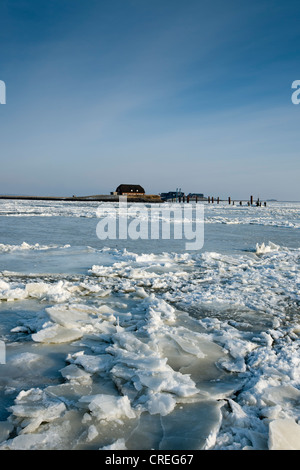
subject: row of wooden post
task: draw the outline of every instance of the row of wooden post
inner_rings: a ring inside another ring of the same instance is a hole
[[[248,206],[252,206],[253,204],[253,197],[251,194],[250,198],[251,199],[247,201]],[[208,196],[208,203],[213,203],[215,202],[215,198],[212,196],[213,197]],[[228,197],[228,204],[231,205],[231,202],[233,206],[235,203],[235,201],[230,198],[232,197]],[[258,198],[256,202],[255,203],[256,206],[262,206],[262,202]],[[220,199],[218,196],[216,199],[217,204],[219,204],[220,200]],[[242,205],[243,201],[241,200],[240,199],[239,204]],[[266,202],[265,202],[263,204],[266,208]]]
[[[189,203],[190,201],[190,196],[186,196],[184,195],[182,196],[178,196],[178,202],[181,203],[181,202],[185,203],[185,202]],[[196,195],[196,197],[192,199],[197,203],[198,202],[198,198]],[[172,202],[176,202],[176,199],[172,199]]]
[[[190,197],[188,196],[182,195],[184,196],[178,196],[178,202],[185,202],[189,203],[190,201]],[[212,196],[208,196],[207,201],[212,204],[216,201],[218,205],[220,202],[220,197],[217,197],[216,199]],[[251,194],[250,199],[251,200],[246,201],[248,206],[252,206],[253,204],[253,197]],[[230,198],[232,197],[228,197],[228,204],[230,205],[234,205],[235,201]],[[258,198],[256,202],[255,203],[256,206],[262,206],[262,203]],[[238,204],[242,205],[243,201],[241,199]],[[196,204],[198,201],[198,197],[195,198]],[[172,203],[176,201],[176,199],[172,199]],[[263,204],[266,208],[266,202],[264,202]]]

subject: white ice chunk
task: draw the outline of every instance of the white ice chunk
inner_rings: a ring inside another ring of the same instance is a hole
[[[0,450],[35,450],[41,447],[47,441],[47,437],[41,434],[25,434],[17,436],[13,439],[3,442],[1,446],[0,445]]]
[[[82,337],[83,333],[76,329],[72,329],[66,328],[58,324],[54,324],[53,326],[48,326],[42,329],[36,333],[32,334],[32,338],[35,342],[50,343],[59,343],[70,342],[78,339]]]
[[[48,308],[46,310],[48,314],[52,321],[59,324],[64,327],[68,328],[72,328],[77,327],[82,323],[84,324],[89,321],[89,314],[81,310],[74,309],[70,309],[65,306],[58,307],[54,307]]]
[[[26,298],[26,294],[25,289],[15,285],[11,285],[8,283],[2,280],[0,280],[0,300],[4,300],[8,301],[19,300]]]
[[[201,347],[201,341],[204,341],[201,337],[196,335],[195,333],[191,332],[184,328],[177,328],[176,334],[174,329],[167,334],[186,352],[190,354],[194,355],[199,358],[203,358],[207,355],[202,352]]]
[[[89,442],[95,439],[98,435],[99,434],[97,429],[95,425],[90,425],[92,426],[89,426],[88,430],[87,441],[89,441]]]
[[[136,417],[135,413],[131,406],[130,402],[127,396],[118,396],[102,394],[96,395],[90,395],[84,396],[80,398],[79,403],[86,404],[92,415],[94,417],[99,420],[104,420],[113,421],[118,420],[122,418],[127,418],[131,419]]]
[[[115,312],[112,308],[107,305],[103,305],[98,308],[98,312],[101,314],[112,314],[112,316]]]
[[[178,396],[182,397],[186,397],[194,395],[199,391],[192,380],[189,375],[174,371],[166,366],[165,370],[161,371],[156,371],[154,374],[150,371],[138,371],[137,375],[142,385],[146,387],[155,392],[160,392],[164,391],[173,393]]]
[[[165,301],[157,298],[152,294],[145,300],[145,307],[148,307],[148,311],[147,316],[149,320],[149,324],[147,328],[150,333],[155,331],[166,323],[174,323],[176,319],[175,309]]]
[[[269,450],[300,450],[300,426],[292,419],[279,419],[272,421],[269,425]]]
[[[246,366],[245,362],[243,358],[239,358],[235,360],[231,358],[221,358],[217,363],[217,365],[221,366],[223,369],[229,372],[245,372],[246,370]]]
[[[10,288],[10,287],[9,283],[6,282],[0,279],[0,290],[9,290]]]
[[[136,295],[139,297],[143,298],[147,298],[148,296],[147,292],[145,291],[143,287],[137,287],[136,290]]]
[[[17,397],[14,405],[10,407],[10,409],[15,417],[22,418],[25,420],[20,424],[23,428],[21,434],[34,432],[42,422],[50,422],[61,416],[66,410],[66,405],[59,400],[50,398],[45,392],[38,388],[34,389],[30,389],[27,391],[21,391]]]
[[[70,299],[70,298],[79,288],[65,281],[60,280],[56,283],[52,284],[48,284],[44,282],[30,283],[26,284],[25,291],[26,297],[31,297],[39,299],[47,299],[52,300],[56,302],[64,302]]]
[[[265,245],[265,243],[262,243],[260,246],[257,242],[256,247],[256,254],[262,254],[269,253],[273,251],[278,251],[280,248],[280,246],[275,244],[271,242],[270,241],[268,245]]]
[[[74,364],[70,364],[62,369],[60,371],[63,377],[71,381],[77,381],[81,383],[86,383],[91,381],[90,374],[89,374],[82,369],[78,367]]]
[[[176,401],[173,395],[172,395],[168,393],[152,393],[148,399],[147,402],[147,406],[146,404],[148,410],[151,415],[158,414],[162,416],[164,416],[172,412],[174,409],[176,405]]]
[[[107,354],[99,354],[94,356],[90,355],[82,354],[84,355],[79,355],[75,360],[75,364],[82,366],[87,372],[91,373],[102,372],[107,370],[111,367],[112,361],[112,356],[111,356]]]
[[[290,402],[291,407],[300,406],[300,391],[288,383],[287,385],[283,385],[275,387],[272,387],[266,390],[263,395],[263,401],[268,405],[274,406],[279,404],[286,405]]]

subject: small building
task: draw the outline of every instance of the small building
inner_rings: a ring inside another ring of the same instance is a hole
[[[195,197],[202,199],[200,198],[204,198],[204,194],[202,193],[190,193],[187,195],[191,198],[197,198]]]
[[[184,193],[180,191],[170,191],[166,193],[161,193],[160,195],[162,200],[164,201],[168,200],[169,201],[174,201],[179,198],[183,198],[184,197]]]
[[[115,192],[119,195],[142,195],[146,194],[144,188],[140,185],[126,184],[122,184],[117,187]]]
[[[202,201],[207,199],[205,198],[203,193],[189,193],[188,195],[189,199],[193,201],[194,200]]]

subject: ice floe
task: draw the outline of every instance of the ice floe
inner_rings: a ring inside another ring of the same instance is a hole
[[[93,252],[94,260],[82,274],[30,274],[2,271],[0,278],[0,301],[5,339],[8,345],[8,361],[0,372],[0,381],[3,404],[0,426],[0,449],[152,449],[299,449],[300,402],[299,305],[300,299],[299,248],[287,248],[272,242],[262,243],[259,239],[248,252],[226,253],[215,250],[192,253],[146,253],[114,248],[102,248]],[[39,254],[50,245],[2,245],[1,257],[21,250]],[[282,222],[289,209],[275,208],[276,224]],[[221,218],[221,208],[211,209],[207,216]],[[251,217],[260,217],[255,208],[245,209]],[[80,211],[68,207],[69,216],[76,217]],[[53,215],[58,208],[43,208]],[[227,216],[234,223],[233,213]]]

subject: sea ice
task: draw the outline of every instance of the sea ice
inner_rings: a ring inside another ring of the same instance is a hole
[[[42,329],[36,333],[32,334],[32,339],[37,342],[48,343],[61,343],[73,341],[82,337],[83,332],[77,329],[66,328],[58,324],[53,324]]]
[[[76,357],[75,364],[79,365],[84,368],[84,370],[91,374],[98,373],[110,370],[113,361],[111,355],[107,354],[101,354],[93,355],[84,354]]]
[[[13,424],[7,421],[0,421],[0,443],[7,439],[12,431],[14,427]]]
[[[223,401],[205,401],[196,403],[188,404],[184,406],[177,405],[176,409],[171,413],[161,418],[164,435],[159,445],[160,450],[170,449],[185,450],[194,449],[192,450],[211,449],[215,443],[218,431],[220,427],[222,419],[220,409],[223,404]]]
[[[172,412],[176,405],[176,400],[173,394],[167,393],[149,393],[149,395],[146,399],[146,407],[151,415],[158,414],[164,416]]]
[[[90,321],[89,314],[85,311],[84,311],[64,305],[52,307],[45,309],[49,316],[52,321],[59,324],[64,327],[69,328],[76,328],[82,324],[84,325]]]
[[[42,448],[48,438],[44,435],[40,434],[36,434],[26,434],[17,436],[13,439],[11,439],[0,444],[0,450],[34,450]]]
[[[256,247],[256,254],[262,254],[269,253],[273,251],[278,251],[280,248],[280,246],[275,244],[271,242],[270,241],[268,245],[265,245],[265,243],[262,243],[260,246],[257,242]]]
[[[17,301],[14,313],[19,324],[10,323],[8,335],[15,341],[32,338],[36,345],[27,340],[10,359],[10,371],[3,379],[4,399],[13,401],[12,393],[24,388],[11,407],[8,421],[0,424],[2,439],[8,439],[12,430],[16,437],[3,443],[2,448],[56,448],[91,447],[105,449],[130,448],[183,449],[242,448],[266,448],[268,437],[270,448],[299,448],[300,395],[298,306],[300,298],[299,249],[287,249],[273,243],[260,244],[242,251],[243,245],[228,248],[226,240],[220,252],[137,254],[125,250],[105,248],[99,250],[83,247],[79,274],[31,275],[2,271],[0,281],[0,300]],[[245,209],[245,215],[232,208],[215,208],[211,204],[207,221],[217,223],[239,223],[288,226],[286,217],[276,209],[276,222],[266,208],[263,218],[254,208]],[[0,255],[4,258],[14,257],[13,251],[24,250],[22,256],[46,257],[41,245],[0,246]],[[78,217],[83,209],[48,205],[43,210],[49,214],[62,213]],[[51,356],[51,373],[52,385],[48,386],[44,360]],[[64,263],[60,252],[51,262]],[[3,317],[10,307],[2,301]],[[33,206],[29,206],[25,214],[30,214]],[[87,261],[86,253],[95,255]],[[65,366],[63,353],[67,355]],[[36,368],[34,380],[32,371]]]
[[[74,381],[85,384],[86,383],[91,383],[91,375],[83,370],[82,368],[78,367],[74,364],[70,364],[62,369],[60,371],[63,377],[68,380],[73,381]]]
[[[269,429],[269,450],[300,450],[300,426],[296,423],[294,419],[287,419],[278,419],[270,422]]]
[[[87,407],[90,412],[92,416],[98,420],[105,420],[114,421],[118,420],[122,418],[127,418],[131,419],[136,417],[136,414],[132,408],[129,400],[127,396],[120,396],[122,397],[111,395],[99,394],[97,395],[92,395],[84,396],[79,400],[79,404]]]
[[[9,408],[13,415],[15,421],[22,429],[19,434],[31,433],[37,430],[42,422],[50,422],[61,416],[66,410],[66,405],[59,400],[49,397],[45,392],[38,388],[34,389],[30,389],[26,391],[21,391],[15,399],[15,404]]]

